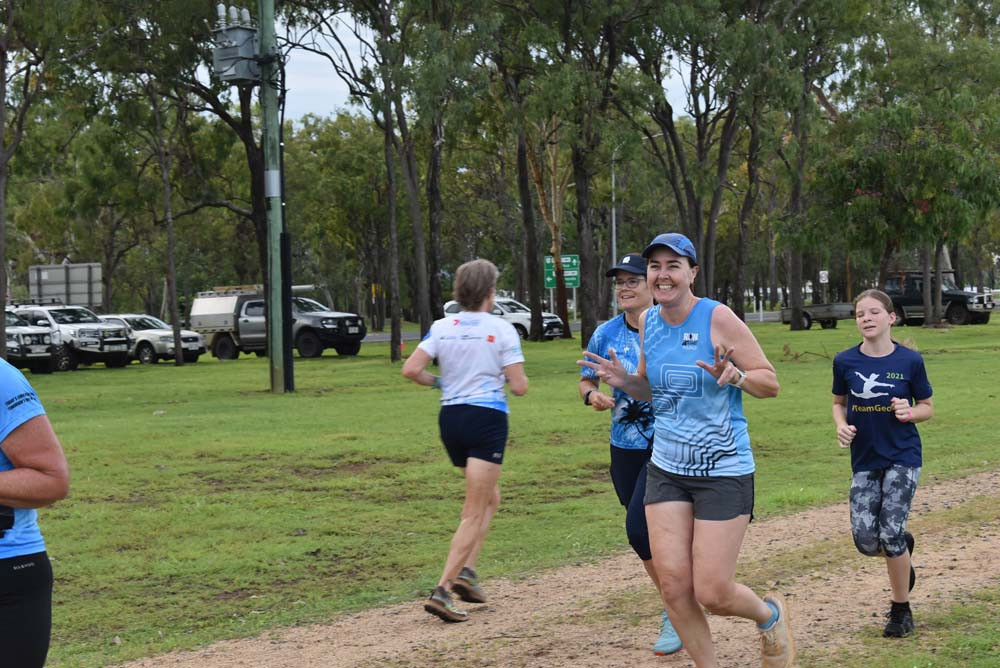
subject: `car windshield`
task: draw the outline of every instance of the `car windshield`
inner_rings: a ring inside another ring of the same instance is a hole
[[[504,300],[499,302],[504,308],[511,312],[516,313],[530,313],[530,310],[526,307],[518,302],[511,300]]]
[[[6,327],[19,326],[28,326],[28,323],[20,317],[12,312],[6,311]]]
[[[951,291],[959,291],[960,289],[954,281],[951,276],[942,276],[942,285],[943,289]]]
[[[302,297],[293,297],[292,300],[293,310],[304,313],[315,312],[325,312],[330,310],[329,308],[314,300]]]
[[[50,313],[57,323],[62,324],[97,323],[102,322],[95,314],[84,308],[76,307],[70,308],[52,309]]]
[[[124,319],[133,330],[140,331],[155,329],[171,329],[171,326],[161,320],[152,316],[138,316]]]

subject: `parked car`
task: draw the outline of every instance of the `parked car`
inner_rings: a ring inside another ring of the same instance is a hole
[[[7,310],[5,314],[6,318],[6,340],[7,362],[18,369],[28,369],[33,373],[52,373],[55,369],[55,359],[53,355],[54,348],[52,334],[48,328],[32,326],[14,312]]]
[[[513,299],[496,297],[492,313],[511,323],[521,338],[526,339],[530,331],[531,325],[531,313],[528,307]],[[542,312],[543,334],[546,339],[554,339],[563,335],[563,321],[556,315],[549,312]],[[455,300],[447,302],[444,306],[444,311],[447,315],[461,312],[461,307]]]
[[[143,364],[154,364],[161,360],[171,360],[175,358],[174,333],[170,325],[152,315],[136,314],[109,314],[100,316],[106,322],[123,325],[128,328],[133,342],[129,351],[130,358],[139,360]],[[206,352],[204,338],[196,332],[181,329],[181,342],[183,358],[186,363],[196,363],[200,355]]]
[[[102,322],[97,315],[85,307],[56,304],[16,304],[13,308],[14,312],[35,326],[48,328],[52,332],[53,342],[57,344],[56,353],[56,368],[61,371],[74,370],[81,364],[87,365],[102,362],[108,367],[123,367],[129,363],[129,350],[131,344],[126,326]]]
[[[828,303],[826,304],[814,304],[803,306],[801,318],[804,329],[811,329],[813,322],[818,322],[822,329],[831,329],[837,327],[837,321],[843,319],[851,319],[855,317],[854,305],[850,303]],[[791,324],[791,308],[782,307],[780,311],[780,319],[783,324]]]
[[[191,328],[205,336],[212,355],[221,359],[236,359],[241,352],[253,352],[263,356],[267,350],[267,334],[264,299],[258,286],[239,286],[230,288],[199,292],[192,304],[190,318]],[[315,300],[299,296],[292,296],[292,340],[301,357],[320,357],[326,348],[333,348],[342,356],[357,355],[367,330],[363,318],[355,314],[333,311]]]
[[[955,283],[951,275],[943,272],[942,279],[942,306],[946,320],[952,325],[981,324],[988,323],[995,305],[991,294],[978,294],[960,289]],[[906,271],[888,275],[885,285],[885,292],[892,300],[899,324],[921,324],[924,318],[923,287],[923,273],[918,271]]]

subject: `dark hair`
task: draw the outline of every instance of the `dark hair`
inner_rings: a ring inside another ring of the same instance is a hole
[[[478,259],[463,264],[456,270],[453,288],[454,297],[464,310],[471,311],[478,310],[495,288],[499,271],[493,263],[484,259]]]
[[[888,313],[894,313],[894,307],[891,298],[883,291],[876,289],[869,289],[860,293],[856,298],[853,303],[856,309],[859,302],[865,298],[872,298],[881,303]]]

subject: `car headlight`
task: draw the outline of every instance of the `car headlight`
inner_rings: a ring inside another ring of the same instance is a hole
[[[41,336],[42,343],[45,344],[49,344],[52,342],[52,338],[50,335],[46,334]]]
[[[326,328],[335,328],[337,325],[337,320],[330,318],[325,318],[321,320],[321,325]]]
[[[173,342],[174,338],[172,335],[170,336],[159,336],[158,339],[161,342],[168,343]]]

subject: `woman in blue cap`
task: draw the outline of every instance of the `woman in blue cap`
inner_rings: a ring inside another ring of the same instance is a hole
[[[647,279],[658,306],[648,310],[640,322],[641,353],[636,372],[630,374],[612,349],[607,358],[589,353],[581,364],[595,370],[599,378],[637,399],[652,402],[655,419],[653,450],[648,469],[645,503],[653,559],[666,609],[688,653],[699,668],[717,667],[709,626],[703,608],[717,615],[737,616],[755,620],[762,634],[762,668],[791,668],[795,656],[788,609],[781,595],[772,593],[762,598],[734,580],[737,558],[754,506],[753,474],[755,469],[741,400],[744,393],[760,398],[775,397],[780,389],[775,371],[748,327],[732,310],[716,301],[695,296],[692,289],[698,271],[697,254],[691,241],[680,233],[657,235],[642,253],[647,262]]]
[[[0,665],[21,668],[41,668],[45,663],[50,641],[53,575],[44,540],[38,525],[36,509],[66,497],[69,487],[69,474],[65,456],[36,393],[21,373],[5,361],[0,360]]]
[[[627,509],[625,528],[629,542],[658,590],[659,581],[653,566],[644,506],[646,471],[653,440],[653,411],[649,401],[636,401],[619,388],[614,388],[610,396],[600,391],[600,381],[593,369],[582,368],[578,389],[584,404],[596,411],[612,410],[610,437],[610,475],[620,503]],[[606,275],[613,280],[617,302],[623,314],[602,324],[595,330],[588,343],[587,351],[605,358],[613,348],[628,372],[635,372],[639,361],[639,324],[643,313],[653,305],[651,290],[646,281],[646,261],[639,253],[623,256],[620,263],[608,270]],[[682,644],[667,615],[663,611],[659,636],[652,650],[656,655],[669,655],[681,650]]]

